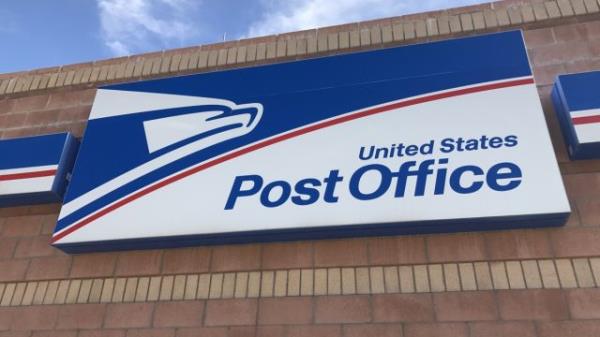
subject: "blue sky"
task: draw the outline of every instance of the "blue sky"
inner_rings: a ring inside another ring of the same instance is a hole
[[[0,73],[10,72],[89,61],[167,49],[219,42],[225,33],[227,40],[273,34],[345,23],[486,2],[484,0],[244,0],[5,0],[0,7],[0,36],[2,48],[0,52]]]

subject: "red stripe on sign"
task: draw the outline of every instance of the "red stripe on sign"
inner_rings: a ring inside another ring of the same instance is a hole
[[[19,173],[0,175],[0,181],[17,180],[25,179],[42,177],[53,176],[57,173],[55,169],[51,169],[49,170],[39,171],[29,172]]]
[[[392,110],[442,99],[491,90],[535,83],[532,78],[521,79],[478,86],[460,89],[420,97],[386,105],[335,118],[262,141],[245,148],[230,153],[192,168],[186,170],[155,184],[138,191],[84,219],[61,232],[53,237],[51,242],[54,243],[80,228],[129,203],[163,187],[196,173],[251,152],[258,150],[273,144],[277,143],[331,126]]]
[[[573,124],[576,125],[589,124],[596,123],[600,123],[600,115],[595,115],[593,116],[573,117],[572,120]]]

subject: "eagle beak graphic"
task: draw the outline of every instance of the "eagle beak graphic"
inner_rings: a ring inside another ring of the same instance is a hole
[[[191,138],[201,140],[209,146],[250,133],[258,124],[262,116],[263,108],[261,104],[255,103],[236,105],[232,103],[231,106],[222,105],[198,106],[199,111],[154,119],[143,122],[149,152],[152,153]]]

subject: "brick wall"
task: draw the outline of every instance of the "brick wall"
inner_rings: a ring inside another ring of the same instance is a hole
[[[0,336],[444,336],[600,336],[600,161],[569,162],[549,97],[553,78],[560,73],[600,69],[600,8],[597,0],[509,1],[260,38],[0,76],[0,138],[6,138],[68,130],[81,137],[97,86],[102,84],[274,62],[361,49],[370,49],[513,28],[525,28],[525,37],[551,135],[573,211],[566,227],[555,229],[522,230],[221,246],[89,254],[68,256],[48,245],[60,205],[0,209]]]

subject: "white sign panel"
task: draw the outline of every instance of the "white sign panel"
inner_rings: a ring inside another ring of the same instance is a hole
[[[520,31],[492,35],[244,69],[111,86],[99,90],[53,240],[54,245],[71,252],[272,240],[562,225],[570,212]]]

